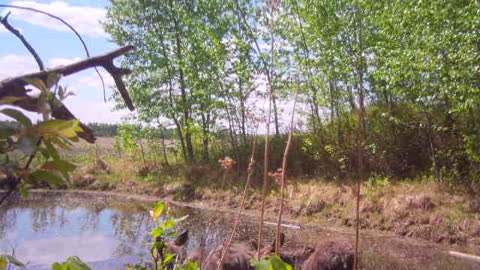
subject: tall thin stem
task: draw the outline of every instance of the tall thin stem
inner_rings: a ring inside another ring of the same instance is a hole
[[[265,205],[266,195],[268,187],[268,176],[269,162],[268,158],[269,144],[270,120],[271,116],[271,110],[272,104],[271,97],[270,95],[269,101],[269,105],[266,123],[267,130],[265,136],[264,160],[263,188],[262,189],[262,198],[261,211],[259,223],[258,242],[257,260],[260,260],[261,251],[263,242],[263,233],[264,217]],[[271,87],[271,81],[269,81],[270,89]]]
[[[293,107],[291,115],[290,126],[287,142],[284,153],[282,164],[281,182],[280,191],[280,204],[278,216],[277,221],[277,225],[275,245],[275,252],[278,256],[280,252],[281,240],[280,242],[281,234],[281,227],[283,210],[284,202],[284,191],[286,174],[288,154],[290,148],[294,126],[294,119],[295,111],[297,100],[299,90],[298,89],[298,80],[297,83],[297,87]]]

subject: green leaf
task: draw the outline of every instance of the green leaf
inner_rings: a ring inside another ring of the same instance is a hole
[[[165,220],[161,223],[160,227],[161,225],[164,228],[173,228],[175,225],[175,220],[171,218],[169,218]]]
[[[284,262],[279,256],[275,255],[274,255],[270,257],[269,260],[271,263],[273,270],[292,270],[292,266]]]
[[[53,72],[49,72],[48,76],[47,77],[46,84],[46,88],[49,89],[53,87],[59,80],[60,76],[57,73]]]
[[[270,261],[263,259],[258,261],[254,259],[253,258],[250,262],[251,265],[257,270],[272,270]]]
[[[272,255],[271,257],[257,261],[255,260],[251,260],[251,265],[258,270],[293,270],[292,266],[284,262],[281,258],[276,255]]]
[[[7,260],[10,263],[20,267],[24,267],[25,265],[25,264],[21,262],[14,257],[10,255],[3,255]]]
[[[49,140],[45,139],[44,138],[43,142],[49,155],[50,156],[55,160],[59,160],[60,158],[57,150]]]
[[[25,198],[29,196],[29,192],[28,191],[25,187],[26,186],[21,186],[19,189],[19,191],[22,196],[23,197]]]
[[[43,170],[36,170],[28,176],[28,181],[29,179],[32,183],[45,182],[53,186],[57,186],[63,183],[64,181],[62,178],[55,174],[51,172]]]
[[[52,265],[52,270],[90,270],[92,269],[79,258],[75,256],[71,257],[68,257],[66,261],[61,264],[57,262]]]
[[[62,265],[57,262],[56,262],[52,264],[52,270],[62,270]]]
[[[0,111],[2,113],[14,119],[19,122],[24,126],[27,127],[31,127],[32,125],[30,119],[21,112],[17,110],[13,109],[8,109],[8,108]]]
[[[63,140],[59,137],[52,137],[48,139],[52,140],[50,141],[55,144],[61,148],[65,150],[70,150],[70,145],[64,140]]]
[[[2,254],[0,257],[0,270],[6,270],[7,266],[7,260]]]
[[[163,212],[165,206],[163,202],[157,202],[157,203],[153,210],[152,214],[152,218],[155,222],[158,218]]]
[[[42,122],[36,125],[35,128],[40,134],[45,135],[55,135],[62,136],[68,138],[73,138],[77,136],[76,131],[83,131],[79,125],[79,119],[64,120],[60,120],[56,119],[54,120],[50,120]]]
[[[150,233],[153,238],[157,238],[155,237],[159,236],[163,235],[165,231],[163,227],[162,226],[158,226],[150,231],[152,232]]]
[[[91,268],[77,257],[69,257],[66,261],[67,265],[69,266],[69,270],[91,270]]]
[[[200,268],[197,262],[191,262],[191,261],[181,266],[181,269],[184,270],[196,270],[200,269]]]
[[[43,92],[47,91],[48,90],[43,80],[42,80],[38,78],[24,78],[23,80],[29,84],[30,84]]]
[[[164,257],[164,261],[162,262],[166,265],[170,263],[175,257],[177,255],[170,253],[167,252],[165,256]]]

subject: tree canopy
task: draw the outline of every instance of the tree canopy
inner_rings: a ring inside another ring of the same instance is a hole
[[[255,133],[265,101],[267,95],[272,99],[273,121],[276,135],[284,133],[289,117],[283,117],[297,85],[300,90],[300,99],[303,118],[306,124],[297,138],[296,148],[303,159],[303,172],[321,171],[324,175],[353,171],[358,165],[358,147],[364,152],[360,157],[369,171],[404,176],[431,170],[439,181],[446,175],[456,178],[471,177],[477,173],[480,160],[480,112],[479,65],[480,61],[479,14],[478,2],[465,0],[407,1],[339,0],[335,1],[319,0],[251,1],[245,0],[147,1],[113,0],[104,26],[118,44],[133,44],[139,49],[129,55],[121,64],[134,70],[128,83],[140,120],[174,126],[185,160],[192,162],[199,159],[209,160],[216,136],[225,130],[234,156],[240,157],[250,135]]]

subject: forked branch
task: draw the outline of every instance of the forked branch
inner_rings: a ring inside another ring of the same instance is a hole
[[[0,97],[13,96],[26,96],[26,91],[25,86],[28,84],[25,79],[37,78],[45,80],[50,73],[55,73],[59,75],[67,76],[89,68],[98,67],[102,67],[110,73],[114,80],[118,89],[128,108],[133,111],[134,107],[131,99],[122,80],[122,76],[130,73],[130,70],[123,68],[116,67],[113,63],[114,59],[136,48],[130,44],[104,54],[87,58],[71,64],[57,67],[38,72],[23,75],[11,78],[8,78],[0,82]]]

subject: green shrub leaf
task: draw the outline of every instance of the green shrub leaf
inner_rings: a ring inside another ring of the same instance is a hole
[[[32,125],[30,119],[21,112],[17,110],[7,108],[0,111],[2,113],[16,120],[26,127],[31,127]]]

